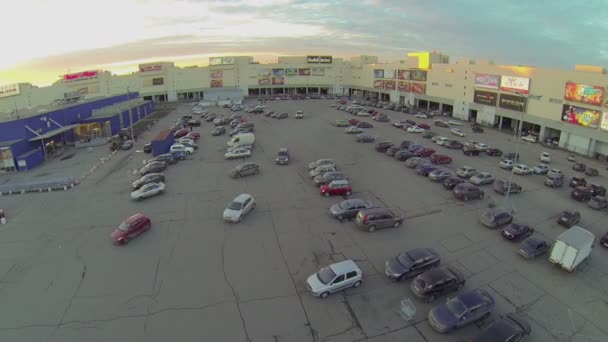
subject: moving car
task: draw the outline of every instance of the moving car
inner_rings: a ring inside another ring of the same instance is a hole
[[[139,170],[139,175],[144,176],[151,173],[159,173],[163,171],[167,168],[167,164],[164,162],[159,162],[153,161],[155,162],[150,162],[145,165],[140,169]]]
[[[275,116],[276,119],[285,119],[289,117],[288,113],[284,112],[282,113],[281,113]]]
[[[165,191],[165,184],[162,182],[154,182],[152,183],[148,183],[142,186],[138,189],[134,191],[130,194],[131,199],[136,200],[140,200],[156,195],[160,194]]]
[[[529,226],[525,224],[517,223],[512,223],[502,230],[501,235],[506,239],[510,241],[519,241],[524,239],[530,236],[534,233],[534,229]]]
[[[225,126],[217,126],[211,131],[211,135],[214,136],[218,136],[223,134],[226,133],[226,130]]]
[[[223,219],[230,222],[240,222],[244,216],[246,216],[250,211],[254,209],[256,205],[255,200],[251,195],[247,194],[241,194],[234,198],[234,199],[223,212]]]
[[[454,128],[450,130],[451,133],[458,136],[463,137],[466,135],[463,131],[457,128]]]
[[[468,183],[463,183],[455,186],[453,190],[453,193],[455,197],[464,201],[467,201],[471,199],[482,199],[484,196],[484,191],[478,187],[472,184]]]
[[[303,117],[303,112],[302,110],[298,110],[295,115],[295,118],[298,119],[302,119]]]
[[[504,195],[508,193],[509,194],[519,193],[522,192],[522,186],[514,182],[510,182],[509,180],[496,180],[494,183],[493,187],[494,191],[500,194]]]
[[[475,168],[468,166],[464,166],[462,167],[457,169],[456,171],[456,175],[459,177],[468,179],[477,174],[478,172]]]
[[[287,165],[289,162],[290,157],[289,152],[290,151],[286,148],[280,148],[275,159],[276,164],[281,165]]]
[[[529,175],[533,173],[532,169],[530,169],[527,165],[523,164],[516,164],[514,165],[513,166],[513,172],[514,174],[523,175]]]
[[[432,328],[438,332],[443,333],[448,333],[456,329],[488,317],[495,308],[495,302],[492,296],[482,289],[475,289],[475,290],[459,293],[456,297],[448,299],[445,303],[437,305],[430,310],[428,314],[428,319]]]
[[[513,221],[513,215],[508,211],[504,209],[500,208],[488,208],[483,211],[479,217],[479,221],[485,226],[489,228],[497,228],[504,225],[509,224]]]
[[[466,181],[462,179],[457,177],[451,176],[449,177],[447,177],[442,183],[445,188],[450,190],[454,189],[454,187],[465,182]]]
[[[319,166],[324,165],[331,165],[335,167],[336,165],[336,163],[331,159],[324,158],[308,164],[308,169],[310,170],[314,169]]]
[[[438,164],[436,165],[443,164],[449,164],[452,162],[452,158],[446,155],[436,154],[432,154],[430,159],[433,164]]]
[[[473,184],[478,186],[488,184],[492,184],[495,180],[494,176],[491,173],[487,172],[480,172],[469,178],[469,182]]]
[[[227,159],[234,159],[250,157],[252,153],[250,149],[240,148],[241,149],[236,149],[225,153],[224,156]]]
[[[520,316],[515,314],[509,314],[492,323],[493,324],[469,341],[472,342],[518,342],[523,341],[531,334],[531,328],[528,322]]]
[[[351,219],[355,218],[357,214],[360,210],[369,209],[375,207],[373,202],[361,199],[349,199],[336,204],[332,205],[329,210],[330,215],[341,221],[345,219]]]
[[[461,272],[453,267],[445,267],[434,267],[415,277],[410,284],[410,288],[413,294],[417,297],[424,300],[426,303],[430,303],[440,296],[460,290],[465,285],[465,277]]]
[[[142,214],[138,213],[129,217],[122,222],[117,228],[113,230],[110,236],[111,239],[114,244],[121,245],[127,244],[131,239],[136,237],[143,233],[151,228],[151,220],[146,216]]]
[[[385,264],[385,275],[391,279],[399,281],[419,275],[430,269],[437,267],[440,263],[440,256],[436,251],[430,248],[415,248],[398,255],[387,260]]]
[[[369,232],[373,232],[377,229],[381,229],[391,227],[397,228],[403,223],[403,216],[399,212],[385,208],[377,207],[378,208],[363,209],[358,212],[355,218],[355,222],[358,227]]]
[[[548,251],[550,246],[546,241],[536,237],[530,237],[523,242],[517,252],[526,259],[531,260],[538,256],[542,255]]]
[[[320,190],[320,194],[326,197],[338,195],[339,196],[351,196],[352,192],[351,186],[349,181],[345,179],[341,179],[337,180],[333,180],[326,184],[321,185]]]
[[[345,260],[322,268],[317,272],[307,278],[306,287],[311,294],[316,297],[327,298],[331,294],[345,289],[351,287],[358,288],[362,283],[363,278],[361,269],[357,266],[355,262],[351,260]]]
[[[602,196],[593,196],[588,203],[589,207],[595,210],[602,210],[606,208],[608,208],[608,200],[606,197]]]
[[[243,163],[236,166],[231,170],[230,175],[233,178],[239,178],[245,176],[251,175],[258,174],[260,169],[259,165],[256,164],[252,162],[245,162],[247,163]]]
[[[376,138],[368,134],[362,133],[363,134],[358,134],[356,137],[356,142],[363,143],[370,142],[374,142]]]
[[[132,190],[136,190],[140,189],[143,185],[150,183],[155,183],[164,182],[165,180],[165,175],[161,173],[148,173],[132,183]]]
[[[578,211],[569,209],[562,211],[557,221],[557,223],[565,227],[570,228],[578,224],[581,218],[581,214]]]

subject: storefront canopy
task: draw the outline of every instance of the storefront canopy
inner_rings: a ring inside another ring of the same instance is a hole
[[[47,139],[70,130],[79,125],[77,124],[72,124],[74,125],[69,125],[49,131],[43,134],[30,139],[28,141],[32,142]]]

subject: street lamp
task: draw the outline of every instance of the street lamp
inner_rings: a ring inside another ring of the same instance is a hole
[[[509,177],[507,192],[505,196],[504,204],[506,205],[508,201],[511,189],[511,187],[514,171],[514,167],[516,162],[519,157],[519,149],[520,143],[519,138],[521,134],[521,131],[523,127],[523,115],[527,108],[527,103],[528,97],[521,94],[517,92],[511,91],[507,91],[505,92],[524,99],[524,106],[521,111],[519,115],[519,119],[517,128],[514,132],[515,156]],[[512,211],[516,208],[512,207]]]
[[[129,120],[130,124],[131,140],[135,140],[135,138],[133,128],[132,109],[130,96],[130,92],[129,87],[126,88],[127,92],[127,100],[129,108]]]

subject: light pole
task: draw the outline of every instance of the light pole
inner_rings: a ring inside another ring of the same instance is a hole
[[[127,100],[129,108],[129,120],[130,124],[131,140],[135,140],[135,138],[133,128],[132,109],[130,96],[130,92],[129,87],[126,88],[127,92]]]
[[[527,103],[528,97],[516,92],[508,91],[507,93],[511,94],[518,97],[523,98],[524,104],[523,108],[519,115],[519,119],[517,127],[514,132],[515,156],[513,162],[513,166],[511,167],[508,184],[507,191],[504,202],[506,207],[509,198],[514,171],[514,167],[519,157],[520,136],[523,125],[523,115],[527,108]],[[514,206],[511,207],[512,211],[514,211]]]

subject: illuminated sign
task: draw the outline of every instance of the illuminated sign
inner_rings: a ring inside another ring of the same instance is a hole
[[[521,77],[509,76],[501,76],[500,89],[504,91],[510,91],[523,94],[529,94],[529,87],[530,79]]]
[[[333,57],[331,56],[307,56],[307,63],[313,63],[328,64],[332,64],[333,60]]]
[[[160,64],[142,64],[140,65],[139,66],[139,71],[141,72],[145,72],[158,71],[162,70],[162,65]]]
[[[74,81],[79,80],[96,78],[98,75],[98,71],[86,71],[82,72],[69,74],[64,75],[64,81]]]
[[[7,97],[17,95],[21,94],[20,93],[20,89],[18,84],[10,84],[6,85],[0,85],[0,98],[3,97]]]
[[[500,76],[498,75],[484,74],[475,74],[475,85],[476,87],[493,89],[499,89],[500,83]]]
[[[497,93],[493,92],[483,91],[479,90],[475,90],[474,93],[474,102],[476,103],[485,105],[490,106],[496,106],[497,102]]]
[[[569,123],[591,128],[595,128],[599,127],[602,114],[602,112],[585,108],[575,106],[567,105],[563,105],[562,121]]]
[[[603,98],[604,92],[604,88],[599,86],[595,86],[580,84],[572,82],[567,82],[565,86],[565,90],[564,99],[571,101],[577,102],[584,103],[596,106],[601,106]]]

